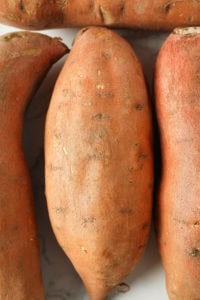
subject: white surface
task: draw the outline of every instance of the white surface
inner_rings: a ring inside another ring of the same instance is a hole
[[[25,151],[32,178],[37,211],[38,226],[41,250],[42,271],[45,289],[46,300],[84,300],[88,299],[82,283],[71,264],[58,245],[54,237],[49,223],[44,192],[44,175],[43,140],[45,116],[53,86],[59,71],[66,57],[62,59],[53,67],[44,81],[29,107],[25,116],[25,121],[23,138]],[[130,290],[123,294],[116,291],[107,299],[120,300],[168,300],[166,292],[164,278],[164,274],[155,241],[154,231],[152,230],[148,246],[143,257],[138,266],[125,282],[130,285]],[[146,78],[152,101],[153,74],[154,65],[157,53],[167,34],[126,31],[124,30],[119,33],[126,38],[131,44],[141,60]],[[46,34],[53,36],[60,36],[70,49],[71,44],[78,29],[63,29],[61,30],[52,30],[40,31]],[[0,34],[21,30],[11,27],[0,25]]]

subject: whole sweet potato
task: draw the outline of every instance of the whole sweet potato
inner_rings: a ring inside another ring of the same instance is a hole
[[[57,0],[53,1],[43,0],[0,0],[0,22],[23,28],[41,29],[59,27],[81,27],[91,25],[99,25],[122,28],[135,28],[151,30],[168,30],[180,26],[185,26],[200,25],[200,0],[115,0],[111,1],[105,0]]]
[[[47,115],[45,140],[46,182],[46,193],[50,218],[55,235],[59,243],[72,262],[84,282],[91,299],[101,300],[132,271],[138,262],[143,252],[147,242],[151,220],[153,169],[152,164],[152,137],[151,114],[146,88],[140,63],[129,44],[117,34],[105,28],[92,27],[83,29],[78,36],[61,73],[58,78]]]
[[[40,268],[38,243],[33,203],[33,199],[30,180],[22,149],[21,139],[24,111],[33,94],[41,81],[53,63],[66,53],[66,47],[57,39],[53,39],[41,34],[25,32],[18,32],[9,34],[0,37],[0,143],[0,240],[0,300],[40,300],[44,299]]]
[[[161,140],[162,166],[161,178],[158,193],[157,221],[158,242],[163,263],[166,273],[166,281],[168,293],[171,300],[200,300],[200,183],[200,82],[200,27],[194,28],[177,29],[169,37],[162,48],[157,61],[155,78],[156,107]]]

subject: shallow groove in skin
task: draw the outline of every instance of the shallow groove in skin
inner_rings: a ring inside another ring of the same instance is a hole
[[[106,11],[102,5],[99,5],[99,13],[103,24],[107,25],[111,25],[113,22],[112,17],[110,13],[111,12]]]
[[[27,12],[25,8],[24,1],[22,0],[20,0],[19,5],[20,10],[25,13]]]

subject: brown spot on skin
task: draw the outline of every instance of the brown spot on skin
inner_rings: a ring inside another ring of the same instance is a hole
[[[108,258],[112,257],[112,254],[107,248],[103,250],[105,251],[102,252],[102,256],[106,258]]]
[[[148,221],[147,223],[146,221],[142,226],[142,230],[144,230],[148,229],[149,225]]]
[[[135,109],[138,111],[142,111],[144,107],[142,104],[137,103],[135,106]]]
[[[51,171],[60,171],[58,170],[62,171],[63,169],[64,168],[60,166],[56,166],[54,165],[50,164],[46,167]]]
[[[130,208],[121,208],[119,211],[120,214],[130,214],[134,211]]]
[[[147,158],[149,156],[147,154],[143,153],[141,154],[140,154],[139,158],[143,160]]]
[[[26,13],[25,4],[24,6],[24,1],[22,0],[20,0],[19,4],[19,8],[22,12]]]
[[[82,252],[84,252],[86,255],[88,253],[87,249],[83,246],[80,247],[80,248]]]
[[[102,57],[107,59],[111,57],[111,52],[109,51],[102,51]]]
[[[133,143],[134,148],[135,147],[138,147],[139,145],[139,143]]]
[[[54,214],[60,216],[61,215],[65,215],[66,211],[67,210],[63,207],[53,207],[53,210]]]
[[[97,97],[99,98],[103,98],[107,99],[108,98],[113,99],[114,98],[114,94],[111,92],[106,92],[103,90],[102,90],[97,93],[96,94]]]
[[[188,22],[191,22],[192,23],[194,18],[192,17],[194,16],[190,16],[189,18],[188,16]]]
[[[126,2],[125,0],[120,9],[120,17],[123,17],[125,14],[126,6]]]
[[[100,121],[105,120],[109,120],[112,118],[110,116],[105,114],[100,113],[98,114],[94,116],[93,115],[91,119],[94,120],[99,120]]]
[[[196,228],[200,227],[200,221],[197,221],[193,223],[192,227]]]
[[[142,245],[144,244],[140,245],[136,248],[138,248],[140,250],[144,249],[146,245]]]
[[[108,155],[104,153],[100,153],[98,154],[94,154],[88,155],[88,159],[90,160],[103,161],[109,160],[111,159],[110,155]]]
[[[84,217],[83,216],[81,225],[85,228],[87,227],[87,224],[91,224],[95,222],[96,218],[92,216],[88,217]]]
[[[200,257],[200,248],[192,248],[188,253],[189,256],[192,257]]]

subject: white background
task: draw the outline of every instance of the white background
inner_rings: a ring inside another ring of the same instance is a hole
[[[82,283],[71,264],[58,245],[53,235],[48,217],[44,192],[44,168],[43,145],[44,127],[45,117],[54,83],[61,67],[66,58],[66,56],[53,66],[28,108],[25,116],[25,120],[23,136],[23,142],[27,160],[31,174],[37,211],[37,216],[41,255],[42,271],[45,289],[45,300],[86,300],[88,297]],[[120,293],[115,289],[108,300],[166,300],[168,299],[165,287],[164,274],[156,244],[153,226],[148,245],[144,255],[134,272],[124,281],[130,286],[130,290],[126,293]],[[154,66],[157,54],[168,33],[159,33],[135,32],[132,30],[117,31],[130,42],[142,63],[148,86],[151,99],[153,102],[153,74]],[[40,32],[53,36],[60,36],[70,49],[75,35],[78,29],[63,29],[61,30],[48,30]],[[11,27],[0,25],[0,34],[21,30]]]

